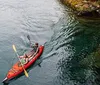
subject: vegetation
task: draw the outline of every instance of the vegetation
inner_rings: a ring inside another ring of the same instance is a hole
[[[91,13],[95,12],[96,14],[100,16],[100,0],[61,0],[65,5],[69,5],[73,10],[77,11],[78,15],[80,15],[91,12]]]

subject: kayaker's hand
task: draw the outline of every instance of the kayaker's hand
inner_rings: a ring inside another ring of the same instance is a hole
[[[19,56],[20,59],[25,57],[23,56]]]

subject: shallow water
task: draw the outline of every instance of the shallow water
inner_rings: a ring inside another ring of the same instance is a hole
[[[7,72],[16,61],[18,60],[12,48],[12,44],[15,44],[18,52],[21,55],[30,48],[29,46],[29,42],[26,35],[30,35],[31,39],[31,42],[39,42],[39,43],[44,45],[45,46],[44,51],[41,57],[33,66],[30,70],[29,73],[29,78],[24,77],[26,76],[21,76],[15,80],[14,80],[8,85],[23,85],[21,84],[28,85],[98,85],[99,83],[99,76],[97,70],[96,70],[92,68],[88,68],[88,65],[84,66],[79,65],[81,60],[82,60],[88,55],[95,51],[96,48],[98,48],[100,40],[100,23],[98,22],[94,23],[94,21],[88,21],[87,23],[85,19],[82,20],[78,18],[78,20],[70,11],[70,9],[63,7],[58,1],[54,0],[49,0],[51,1],[45,0],[37,0],[35,1],[31,0],[25,1],[27,0],[9,0],[11,1],[5,0],[0,0],[0,48],[1,46],[0,53],[0,68],[1,66],[0,73],[0,81],[2,81],[5,76]],[[41,68],[37,65],[41,63]],[[1,82],[0,85],[4,85]]]

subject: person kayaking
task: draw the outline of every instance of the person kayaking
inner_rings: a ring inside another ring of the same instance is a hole
[[[35,45],[31,45],[31,48],[33,48],[33,51],[36,52],[38,51],[38,43],[33,44]]]
[[[24,56],[19,56],[20,60],[23,65],[28,63],[29,60],[33,58],[31,57],[34,56],[38,53],[38,43],[33,44],[35,45],[31,45],[32,51],[30,52],[34,52],[29,56],[26,55],[28,54],[24,54]],[[20,64],[19,65],[20,67]]]
[[[19,56],[20,60],[21,63],[19,63],[19,66],[22,62],[23,65],[28,63],[29,59],[30,58],[26,55],[28,54],[24,54],[24,56]]]

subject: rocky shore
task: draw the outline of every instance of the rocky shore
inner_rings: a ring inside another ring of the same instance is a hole
[[[92,16],[96,17],[100,17],[100,0],[60,0],[62,3],[72,8],[75,13],[79,16],[87,16],[91,17]]]

